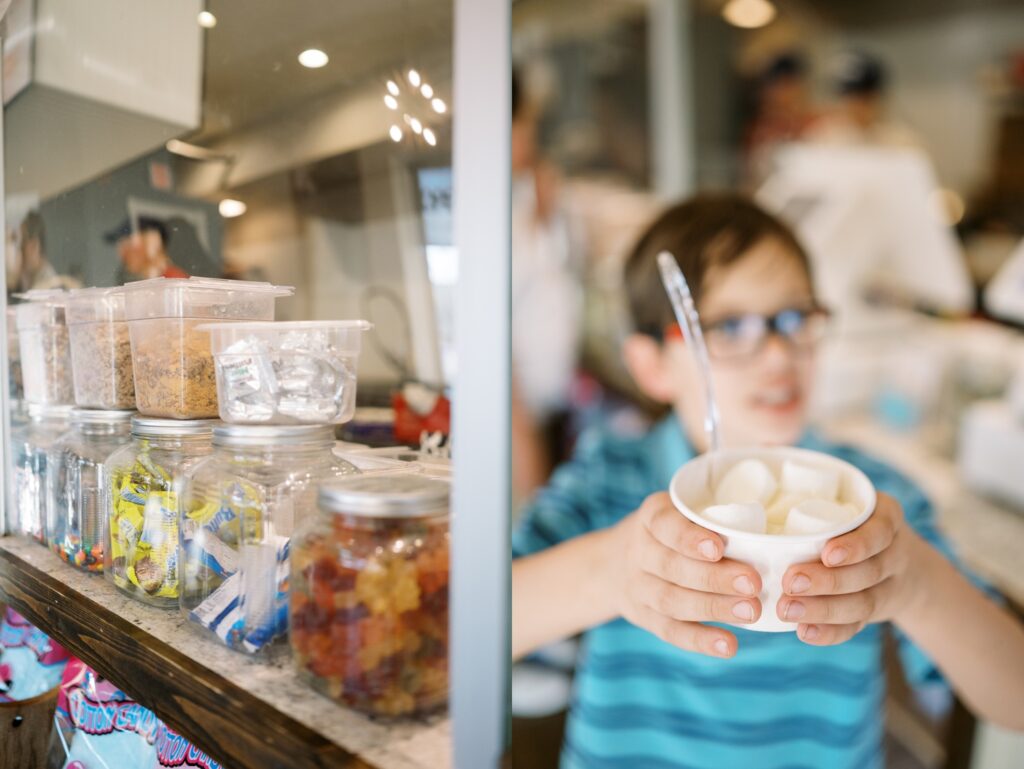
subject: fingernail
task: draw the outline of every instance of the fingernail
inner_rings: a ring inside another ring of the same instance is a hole
[[[698,544],[698,550],[702,556],[710,560],[713,560],[717,558],[717,548],[715,544],[712,540],[704,540]]]
[[[795,601],[788,602],[788,604],[784,612],[784,621],[795,621],[800,619],[805,614],[806,608],[801,602]]]
[[[819,637],[820,631],[817,626],[812,624],[813,625],[807,625],[804,630],[803,635],[804,640],[812,641]]]
[[[746,575],[741,575],[734,579],[733,584],[735,591],[740,594],[753,596],[756,592],[752,582]]]
[[[791,582],[790,587],[788,592],[792,594],[796,594],[805,592],[809,588],[811,583],[809,578],[805,575],[801,573],[798,573]]]
[[[714,642],[713,646],[716,652],[721,655],[726,656],[729,654],[729,647],[728,642],[722,639],[719,639]]]
[[[827,559],[828,565],[835,566],[844,562],[848,556],[847,548],[839,547],[834,549],[828,554]]]
[[[742,601],[735,604],[732,609],[733,614],[740,619],[747,621],[752,621],[754,618],[754,608],[749,602]]]

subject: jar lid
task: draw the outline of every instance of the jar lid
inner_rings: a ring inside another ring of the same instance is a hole
[[[35,419],[69,419],[73,407],[70,405],[46,405],[34,403],[27,403],[27,410],[29,417]]]
[[[73,424],[118,424],[130,422],[137,412],[133,410],[94,409],[77,407],[70,410],[70,419]]]
[[[335,441],[333,425],[247,425],[219,424],[213,428],[213,445],[225,447],[253,447],[281,445],[288,446],[314,445],[321,444],[326,448],[332,446]]]
[[[321,508],[327,511],[377,517],[424,517],[447,513],[450,491],[450,483],[415,475],[383,475],[379,476],[359,476],[330,482],[320,486],[318,497]]]
[[[158,437],[163,436],[207,436],[211,434],[214,425],[218,424],[218,420],[210,419],[202,419],[180,420],[133,416],[131,420],[131,431],[133,435]]]

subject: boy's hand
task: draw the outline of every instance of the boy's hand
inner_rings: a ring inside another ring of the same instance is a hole
[[[858,529],[829,541],[822,552],[821,562],[792,565],[784,575],[782,583],[785,596],[778,602],[777,613],[781,620],[798,623],[797,633],[802,641],[815,645],[834,645],[846,641],[868,624],[892,619],[913,602],[920,590],[912,569],[908,568],[922,542],[905,523],[902,509],[894,499],[879,492],[875,513]]]
[[[761,604],[757,597],[763,586],[756,570],[751,566],[722,558],[724,544],[719,535],[690,521],[675,508],[666,492],[649,496],[640,508],[613,528],[609,539],[607,584],[616,612],[632,623],[683,649],[718,657],[732,657],[736,651],[737,641],[733,634],[723,629],[699,624],[704,622],[751,623],[761,615]]]

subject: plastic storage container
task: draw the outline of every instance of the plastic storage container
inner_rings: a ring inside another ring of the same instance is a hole
[[[215,363],[220,417],[226,422],[252,424],[339,424],[350,420],[355,412],[356,370],[362,334],[373,326],[364,320],[263,323],[228,323],[199,327],[209,331]]]
[[[26,402],[46,405],[69,405],[73,403],[73,389],[69,339],[65,318],[65,305],[67,293],[62,290],[30,291],[20,296],[26,301],[16,306],[16,320],[20,351],[25,398]]]
[[[46,544],[45,527],[48,503],[48,484],[51,450],[69,430],[70,406],[43,406],[30,403],[27,407],[27,421],[16,428],[12,427],[12,445],[14,484],[14,502],[16,509],[17,530],[42,544]]]
[[[90,288],[71,290],[66,307],[66,319],[69,331],[75,402],[78,406],[100,409],[135,409],[135,397],[129,328],[125,316],[124,288]]]
[[[213,428],[214,453],[188,471],[180,521],[180,548],[181,610],[186,618],[231,647],[247,653],[257,653],[287,633],[288,559],[289,542],[296,524],[316,513],[317,483],[359,473],[353,465],[333,455],[333,430],[328,426],[289,426],[273,427],[232,425]]]
[[[53,485],[53,503],[46,512],[46,540],[62,560],[89,572],[100,573],[103,569],[108,517],[106,502],[106,490],[110,483],[104,463],[113,453],[130,442],[129,432],[132,411],[77,409],[70,411],[70,431],[54,447],[50,474]]]
[[[108,545],[104,551],[104,573],[117,588],[142,602],[167,608],[177,607],[179,594],[178,541],[179,500],[185,471],[212,451],[211,438],[214,422],[206,420],[168,420],[135,416],[131,423],[131,443],[113,454],[106,462],[106,472],[110,482],[106,505],[110,515]]]
[[[198,331],[197,326],[214,322],[250,320],[273,320],[275,299],[292,293],[292,288],[274,286],[267,283],[199,278],[184,279],[159,278],[125,284],[124,288],[135,381],[136,406],[140,414],[153,417],[188,419],[216,417],[218,412],[215,374],[208,333]]]
[[[290,638],[299,674],[318,691],[353,708],[374,716],[401,716],[423,714],[445,705],[448,689],[449,483],[413,475],[357,477],[322,485],[319,495],[320,514],[302,526],[293,541],[291,559]]]
[[[8,359],[8,380],[9,396],[12,401],[19,401],[23,399],[23,385],[19,336],[17,331],[16,306],[8,306],[6,313],[6,324]]]

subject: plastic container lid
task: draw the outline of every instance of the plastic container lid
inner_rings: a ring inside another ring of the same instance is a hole
[[[69,292],[66,307],[66,322],[70,325],[79,323],[96,322],[119,322],[126,321],[124,287],[110,287],[108,288],[90,288],[74,289]]]
[[[19,330],[39,327],[65,324],[65,307],[68,294],[61,288],[51,290],[33,290],[14,296],[25,301],[15,306],[16,325]]]
[[[450,483],[414,475],[384,475],[380,476],[360,476],[331,482],[320,486],[318,496],[319,504],[323,510],[373,517],[430,517],[447,514],[450,491]]]
[[[126,316],[129,321],[153,318],[197,318],[251,320],[273,318],[273,299],[290,295],[294,293],[293,287],[279,286],[264,282],[191,277],[187,278],[157,278],[127,283],[124,287],[126,302]],[[267,313],[267,301],[271,311]]]
[[[35,403],[27,403],[27,410],[28,416],[33,419],[68,419],[74,407],[70,405],[47,405]]]
[[[167,419],[133,416],[131,420],[131,431],[133,435],[148,437],[171,436],[197,436],[210,435],[214,427],[219,424],[218,420],[208,419],[195,419],[187,420]]]
[[[96,409],[84,408],[72,408],[70,414],[70,421],[74,424],[117,424],[130,422],[137,412],[133,410]]]
[[[225,447],[241,447],[322,445],[325,449],[334,446],[334,425],[300,425],[278,426],[254,425],[218,425],[213,428],[213,445]]]

